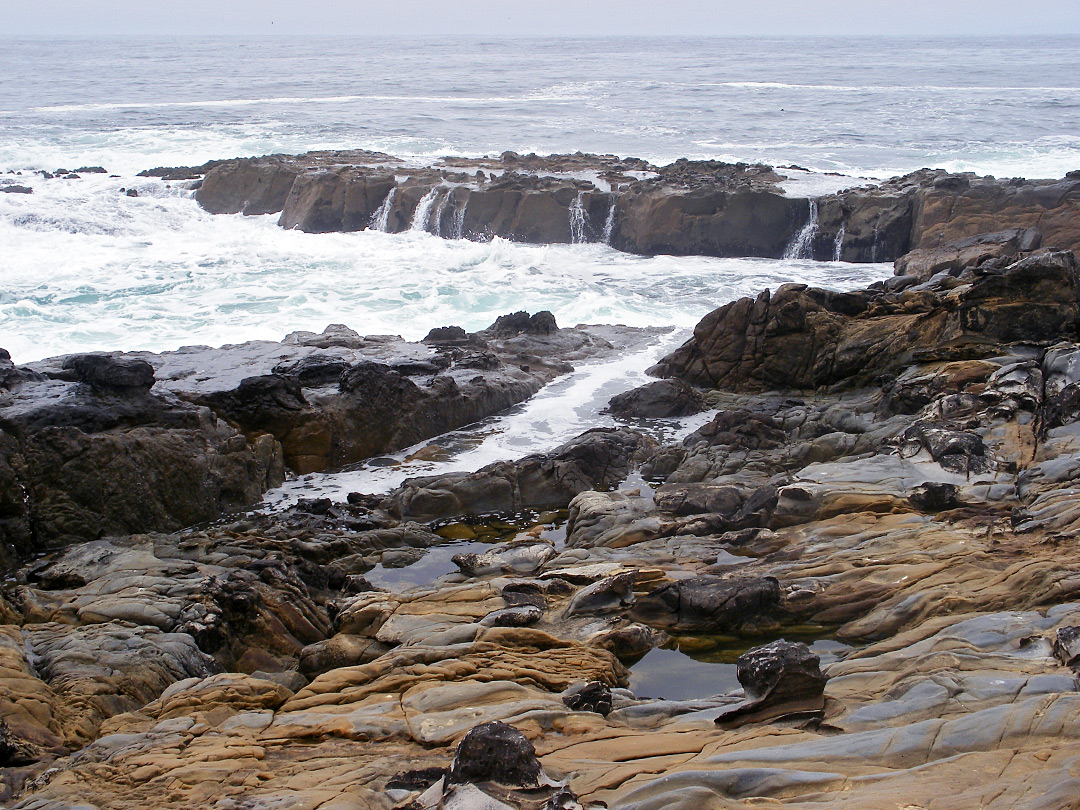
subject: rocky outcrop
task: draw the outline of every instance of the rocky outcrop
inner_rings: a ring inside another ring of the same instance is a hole
[[[483,240],[498,237],[530,243],[606,242],[618,250],[641,254],[783,257],[869,262],[891,261],[918,250],[918,263],[942,265],[992,253],[979,240],[1011,241],[1021,253],[1039,246],[1060,250],[1080,249],[1080,231],[1075,214],[1080,195],[1080,179],[1070,175],[1060,180],[998,179],[926,169],[876,184],[859,186],[809,200],[783,193],[783,180],[802,176],[804,170],[682,159],[662,168],[639,160],[597,155],[523,156],[508,152],[499,157],[475,160],[445,158],[426,168],[406,167],[401,161],[381,153],[347,151],[215,161],[196,168],[152,171],[164,177],[204,177],[195,197],[211,213],[280,214],[279,225],[311,232],[352,231],[373,228],[394,233],[416,228],[444,237]]]
[[[497,462],[475,472],[409,479],[390,496],[390,513],[405,519],[429,521],[452,516],[489,514],[565,508],[576,495],[587,490],[613,487],[623,480],[641,460],[653,442],[645,436],[629,430],[597,428],[587,432],[549,453],[527,456],[517,462]]]
[[[94,354],[55,358],[21,367],[0,356],[0,548],[22,554],[74,540],[147,531],[173,531],[256,503],[267,488],[281,484],[285,466],[302,473],[339,466],[401,448],[483,418],[528,398],[549,380],[572,369],[572,362],[613,353],[656,332],[616,327],[559,329],[550,313],[521,313],[500,319],[491,329],[460,341],[431,338],[423,345],[385,337],[365,339],[346,327],[332,326],[320,335],[296,332],[281,343],[263,341],[222,348],[190,347],[162,354]]]
[[[1059,252],[1028,253],[1010,238],[969,244],[962,266],[845,296],[797,287],[764,298],[760,315],[706,319],[740,349],[706,399],[717,413],[681,441],[659,446],[625,429],[588,432],[551,454],[408,484],[388,498],[312,499],[284,511],[246,514],[189,530],[93,539],[11,567],[0,594],[0,801],[19,808],[253,806],[341,808],[716,809],[734,806],[1072,808],[1080,756],[1079,631],[1080,360],[1074,259]],[[469,366],[477,371],[531,363],[551,375],[600,336],[617,347],[621,332],[557,330],[549,317],[515,312],[475,336],[451,327],[434,330],[422,346],[364,339],[342,328],[234,349],[245,359],[231,376],[210,366],[213,391],[251,390],[231,401],[235,420],[267,420],[336,395],[350,375],[393,393]],[[149,413],[184,426],[199,391],[194,355],[95,358],[18,368],[0,355],[1,411],[12,425],[0,477],[5,531],[31,530],[21,441],[70,418],[95,436]],[[499,545],[481,547],[469,511],[487,497],[521,509],[529,492],[570,498],[567,522],[555,512],[500,521]],[[651,699],[650,667],[666,693],[680,699]],[[413,581],[390,576],[415,564]],[[641,478],[622,481],[641,458]],[[811,338],[799,364],[789,356]]]
[[[209,410],[151,390],[154,380],[153,368],[145,360],[104,355],[78,355],[59,360],[54,373],[9,367],[0,402],[0,542],[22,555],[78,539],[94,539],[104,534],[175,530],[254,503],[267,487],[281,481],[280,451],[270,436],[250,442]]]
[[[793,388],[812,389],[837,384],[859,384],[898,370],[915,359],[973,359],[993,355],[1003,343],[1023,341],[1046,345],[1076,335],[1078,314],[1077,267],[1072,252],[1046,252],[1001,268],[988,268],[966,283],[949,277],[895,293],[884,289],[842,294],[795,284],[782,285],[774,294],[766,290],[755,299],[744,298],[711,312],[695,328],[693,338],[650,370],[654,375],[679,378],[694,385],[742,390]]]

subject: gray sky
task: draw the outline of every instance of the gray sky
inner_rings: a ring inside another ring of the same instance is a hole
[[[0,35],[203,34],[404,34],[549,35],[660,34],[752,35],[824,34],[981,35],[1018,34],[1080,34],[1080,0],[707,0],[440,0],[125,0],[0,0]]]

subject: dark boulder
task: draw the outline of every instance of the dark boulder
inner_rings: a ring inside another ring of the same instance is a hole
[[[653,382],[616,396],[609,401],[608,410],[615,416],[625,418],[664,418],[684,416],[697,413],[708,407],[701,393],[681,380],[669,379]]]
[[[563,698],[563,704],[573,711],[582,711],[599,713],[604,716],[608,715],[612,709],[612,696],[611,689],[601,681],[594,681],[588,683],[581,689]]]
[[[781,599],[779,582],[773,577],[743,577],[723,578],[716,576],[701,576],[669,583],[638,600],[633,609],[634,618],[655,626],[702,632],[727,632],[750,628],[773,619],[778,612]]]
[[[484,331],[494,337],[508,337],[521,334],[538,335],[547,335],[556,333],[558,329],[554,316],[550,311],[541,311],[531,315],[524,310],[497,317],[495,322]]]
[[[779,640],[746,652],[737,659],[737,676],[745,691],[746,700],[718,716],[716,722],[722,725],[767,720],[788,716],[821,715],[824,708],[824,689],[827,679],[820,670],[818,655],[812,654],[806,644]]]
[[[458,745],[448,779],[449,783],[475,783],[490,782],[513,786],[538,786],[542,770],[533,745],[519,730],[501,722],[495,721],[476,726],[466,734]]]
[[[70,372],[72,379],[100,388],[116,391],[147,391],[155,384],[154,367],[148,362],[141,359],[98,354],[81,354],[67,357],[64,361],[62,367],[64,371]]]
[[[1080,670],[1080,626],[1068,626],[1058,628],[1053,646],[1054,655],[1064,665]]]
[[[639,433],[625,429],[598,428],[588,431],[549,453],[527,456],[515,462],[497,462],[472,473],[459,473],[410,479],[390,495],[391,513],[407,519],[426,521],[452,516],[516,512],[531,509],[565,508],[575,495],[587,490],[611,488],[623,480],[654,445],[652,440]]]

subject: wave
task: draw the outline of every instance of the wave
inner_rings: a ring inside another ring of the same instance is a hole
[[[723,87],[739,89],[773,89],[784,90],[788,89],[839,92],[1038,92],[1072,94],[1080,94],[1080,86],[960,85],[856,85],[796,83],[757,81],[728,81],[720,82],[688,84],[684,86]]]
[[[522,96],[464,96],[444,95],[440,96],[376,94],[302,97],[296,96],[176,101],[128,101],[54,105],[33,107],[30,112],[41,113],[55,113],[150,109],[195,108],[221,108],[269,105],[312,104],[328,104],[373,101],[417,103],[482,105],[516,103],[524,101],[560,101],[577,99],[579,95],[552,93],[536,93]]]

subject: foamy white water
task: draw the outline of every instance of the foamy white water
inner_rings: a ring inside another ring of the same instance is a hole
[[[487,243],[442,239],[417,231],[402,233],[309,234],[277,228],[276,217],[213,216],[201,210],[184,187],[154,179],[87,175],[81,180],[45,179],[32,175],[18,178],[34,187],[34,194],[0,194],[0,236],[3,283],[0,293],[0,343],[18,363],[74,351],[121,349],[169,350],[184,345],[219,345],[259,338],[278,340],[296,329],[320,331],[329,323],[344,323],[363,334],[397,334],[419,340],[434,326],[456,324],[473,331],[490,325],[498,316],[517,309],[553,311],[559,324],[596,323],[689,327],[716,305],[791,280],[838,288],[858,286],[891,273],[891,267],[816,262],[628,255],[600,245],[532,246],[497,240]],[[120,190],[133,188],[140,196],[130,197]]]
[[[493,462],[549,451],[593,427],[610,427],[622,423],[603,412],[611,397],[650,381],[643,371],[689,336],[689,330],[678,329],[654,340],[646,346],[621,358],[581,363],[574,371],[549,384],[530,400],[482,422],[340,472],[306,475],[290,480],[283,486],[267,493],[263,503],[274,508],[290,505],[299,498],[326,497],[341,501],[351,492],[382,494],[401,484],[406,478],[460,471],[473,471]],[[708,421],[713,411],[679,419],[643,420],[636,426],[667,442],[677,440]]]

